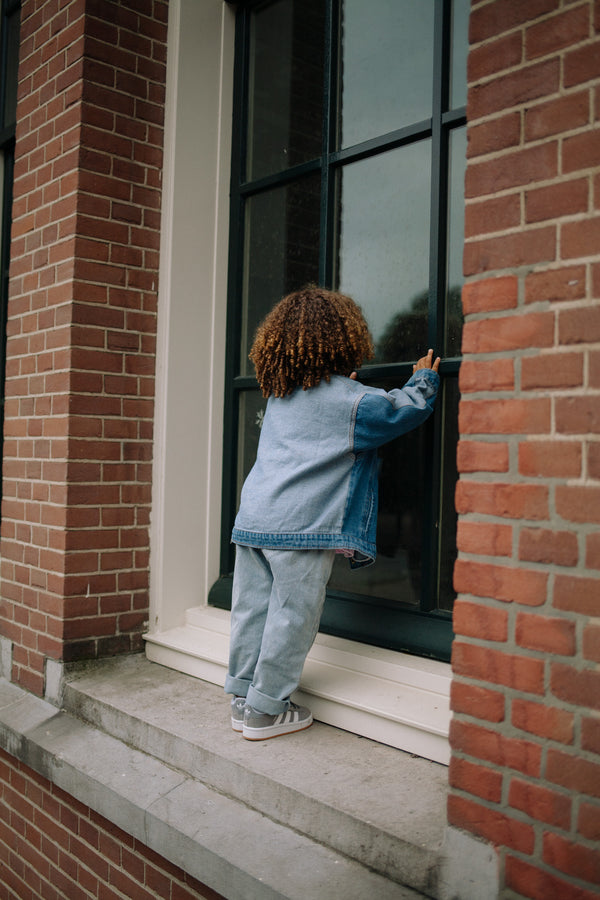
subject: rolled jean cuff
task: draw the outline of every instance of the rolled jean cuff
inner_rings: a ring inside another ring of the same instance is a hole
[[[251,681],[233,677],[228,674],[225,680],[224,690],[226,694],[233,694],[237,696],[246,697],[251,683]]]
[[[290,704],[289,699],[283,700],[278,700],[260,692],[250,685],[246,698],[249,705],[260,712],[270,715],[277,715],[287,710]]]

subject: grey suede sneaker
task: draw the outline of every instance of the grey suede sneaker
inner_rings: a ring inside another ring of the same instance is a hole
[[[289,708],[280,714],[272,715],[260,712],[247,705],[244,712],[243,731],[243,737],[248,740],[262,740],[295,732],[308,728],[313,722],[312,714],[308,708],[291,703]]]
[[[243,732],[244,712],[246,705],[246,697],[234,697],[231,702],[231,721],[232,729],[237,732]]]

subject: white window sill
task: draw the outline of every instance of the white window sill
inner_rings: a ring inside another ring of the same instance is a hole
[[[297,698],[310,706],[317,720],[446,765],[449,760],[448,734],[450,718],[449,699],[451,675],[450,665],[321,634],[319,634],[307,660]],[[146,654],[150,660],[205,680],[222,687],[225,679],[229,637],[229,612],[211,607],[198,607],[187,611],[185,624],[164,632],[146,635]]]

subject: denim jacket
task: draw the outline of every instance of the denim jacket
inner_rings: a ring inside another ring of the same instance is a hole
[[[388,392],[363,385],[349,378],[336,375],[305,391],[299,388],[284,398],[269,397],[262,427],[256,461],[243,486],[240,505],[232,533],[232,541],[247,546],[274,549],[336,549],[354,552],[353,567],[372,563],[376,556],[375,540],[377,512],[378,447],[420,425],[432,412],[440,377],[431,369],[419,369],[402,388]]]

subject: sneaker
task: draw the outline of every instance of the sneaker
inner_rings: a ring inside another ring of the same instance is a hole
[[[262,713],[247,705],[244,713],[243,730],[243,738],[250,740],[261,740],[287,734],[306,729],[312,724],[313,720],[312,714],[308,708],[291,703],[289,709],[279,714],[273,715]]]
[[[231,721],[232,729],[237,732],[243,732],[244,712],[246,705],[246,697],[234,697],[231,702]]]

